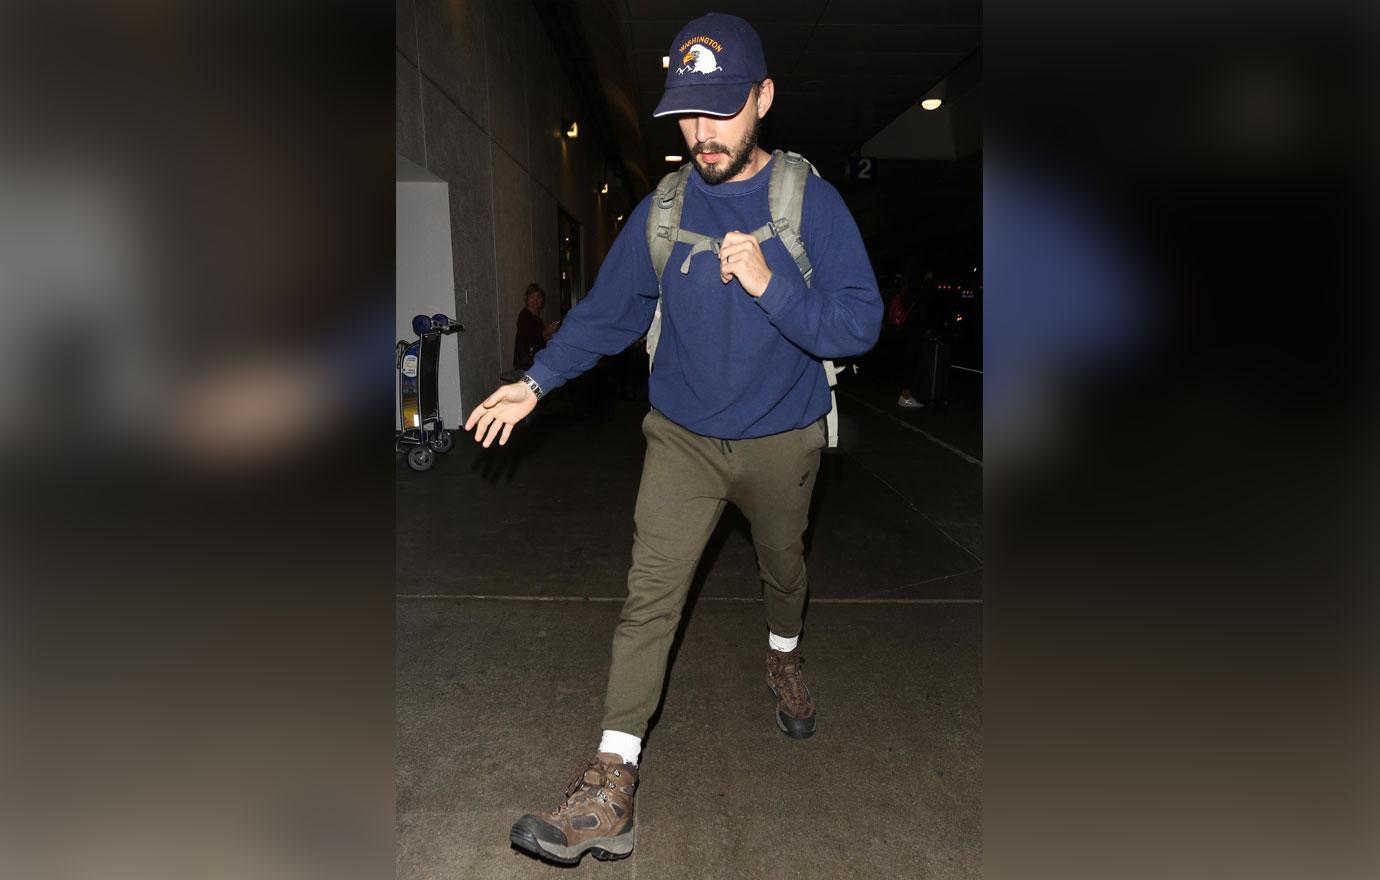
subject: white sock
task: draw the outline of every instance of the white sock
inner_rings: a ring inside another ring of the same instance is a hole
[[[799,636],[789,637],[783,637],[769,631],[769,647],[773,650],[781,652],[789,652],[795,650],[799,640]]]
[[[614,753],[620,755],[626,763],[636,766],[640,756],[641,742],[640,738],[623,732],[611,730],[603,730],[601,740],[597,751],[603,753]]]

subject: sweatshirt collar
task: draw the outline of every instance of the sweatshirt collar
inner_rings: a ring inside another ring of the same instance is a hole
[[[746,180],[725,182],[715,185],[710,185],[703,180],[697,169],[692,169],[691,178],[691,184],[707,195],[723,197],[730,197],[739,196],[756,190],[766,186],[770,180],[772,163],[774,159],[774,154],[756,174]]]

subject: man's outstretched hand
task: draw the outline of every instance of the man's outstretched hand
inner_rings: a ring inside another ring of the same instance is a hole
[[[523,381],[501,386],[472,411],[465,423],[465,431],[475,430],[474,439],[487,449],[497,436],[500,447],[506,443],[514,426],[533,411],[538,400],[532,390]]]

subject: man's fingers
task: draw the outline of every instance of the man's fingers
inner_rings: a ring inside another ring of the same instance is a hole
[[[757,251],[750,245],[742,245],[731,248],[721,248],[719,253],[721,263],[737,265],[741,264]]]
[[[490,409],[505,399],[509,387],[505,385],[498,388],[485,399],[480,406],[485,409]]]
[[[483,434],[493,420],[493,416],[491,412],[484,412],[481,416],[477,424],[474,438],[476,442],[482,442]]]
[[[760,246],[755,237],[744,234],[728,233],[723,239],[720,246],[720,253],[755,249]]]
[[[465,423],[465,430],[468,431],[481,419],[490,412],[483,404],[475,407],[470,414]]]
[[[513,426],[512,424],[505,424],[499,439],[499,445],[502,446],[506,444],[511,434]]]
[[[482,444],[484,448],[489,448],[498,433],[504,424],[498,419],[493,419],[489,424],[487,434]]]
[[[752,244],[756,244],[754,239],[747,237],[747,244],[736,245],[730,248],[720,248],[720,278],[723,283],[728,283],[737,273],[740,269],[747,265],[749,258],[745,255],[753,253]]]
[[[478,406],[471,412],[465,423],[464,429],[467,433],[485,413],[504,399],[506,386],[501,386],[493,392]]]

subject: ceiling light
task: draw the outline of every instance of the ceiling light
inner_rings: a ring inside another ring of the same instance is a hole
[[[662,69],[669,69],[669,56],[662,56],[661,61],[661,65]]]
[[[922,99],[920,106],[927,111],[932,111],[937,109],[943,104],[942,99],[938,98],[928,98],[923,100]]]
[[[679,155],[666,155],[664,158],[666,162],[674,163],[678,163],[683,161],[683,156]]]
[[[616,216],[616,222],[620,222],[624,220],[624,215],[621,214]]]
[[[609,187],[607,183],[603,183],[600,192],[602,194],[607,194],[609,190]]]
[[[563,120],[562,124],[564,132],[564,136],[569,139],[577,139],[579,134],[578,127],[578,122],[571,120]]]

